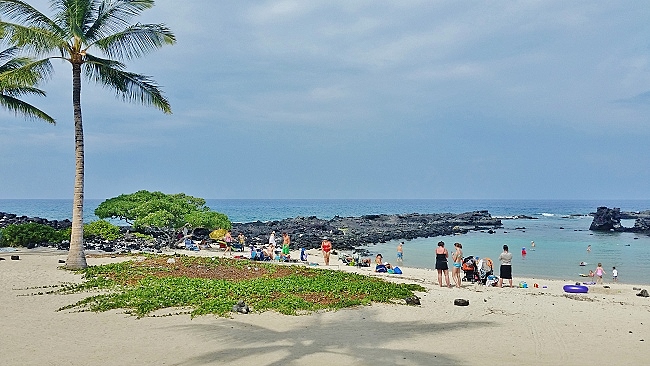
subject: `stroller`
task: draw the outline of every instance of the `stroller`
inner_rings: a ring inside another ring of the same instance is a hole
[[[461,280],[473,283],[479,281],[480,279],[479,273],[476,267],[476,259],[472,256],[468,256],[463,259],[462,263],[462,267],[461,267],[465,274],[465,277]]]

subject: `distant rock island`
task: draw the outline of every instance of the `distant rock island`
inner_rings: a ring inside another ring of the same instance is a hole
[[[619,208],[610,208],[602,206],[597,208],[597,212],[592,214],[594,218],[590,226],[590,230],[604,232],[629,232],[642,233],[650,235],[650,210],[635,212],[621,212]],[[635,223],[633,227],[629,228],[622,226],[621,221],[623,219],[635,219]]]

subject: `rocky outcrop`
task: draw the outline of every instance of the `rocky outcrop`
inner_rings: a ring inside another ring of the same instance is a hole
[[[593,214],[593,220],[589,230],[596,231],[631,232],[642,233],[650,235],[650,211],[645,211],[633,213],[628,212],[622,213],[619,208],[614,208],[610,209],[606,207],[598,207],[597,212]],[[630,219],[636,217],[635,224],[632,228],[627,228],[622,226],[621,219]]]
[[[278,221],[241,223],[234,223],[232,228],[233,236],[237,236],[241,231],[247,238],[247,244],[262,245],[267,243],[270,232],[275,231],[279,245],[281,238],[281,233],[286,232],[292,237],[292,248],[319,248],[322,240],[327,237],[334,243],[336,249],[355,249],[369,244],[386,242],[392,240],[404,240],[448,235],[467,232],[471,230],[491,230],[502,226],[501,220],[492,217],[487,210],[455,214],[448,213],[440,214],[410,214],[388,215],[384,214],[355,217],[335,217],[329,220],[316,218],[315,216],[290,218]],[[122,237],[114,242],[92,238],[85,238],[85,248],[107,251],[149,250],[156,251],[170,244],[154,230],[146,232],[154,237],[154,241],[147,241],[130,234],[131,227],[122,227]],[[72,226],[70,220],[50,221],[43,219],[0,213],[0,228],[8,225],[35,222],[51,226],[58,230]],[[193,230],[193,240],[209,239],[210,230],[197,229]],[[69,242],[47,244],[63,249],[69,249]]]
[[[597,211],[594,215],[593,221],[590,226],[590,230],[595,231],[625,231],[623,227],[620,222],[621,218],[620,208],[614,208],[610,209],[606,207],[602,206],[597,208]]]
[[[640,219],[638,218],[646,219],[650,219],[650,210],[646,210],[644,211],[625,211],[621,212],[621,219]]]
[[[57,230],[68,228],[72,225],[71,221],[67,219],[59,221],[60,220],[49,220],[37,217],[19,216],[15,214],[0,212],[0,228],[15,224],[37,223],[49,226]]]
[[[645,233],[650,235],[650,218],[640,218],[636,219],[635,224],[633,228],[631,228],[631,231],[639,233]]]
[[[502,226],[501,220],[492,218],[488,211],[475,211],[461,214],[429,214],[369,215],[358,217],[341,217],[337,216],[329,220],[321,219],[314,217],[298,217],[279,221],[243,223],[235,223],[232,228],[233,236],[243,233],[248,239],[248,243],[257,245],[267,243],[270,232],[275,231],[277,239],[281,237],[281,233],[286,232],[291,236],[293,247],[316,248],[320,247],[321,241],[326,237],[332,241],[337,249],[352,249],[369,244],[386,242],[391,240],[423,238],[446,235],[473,230],[479,230],[495,228]]]

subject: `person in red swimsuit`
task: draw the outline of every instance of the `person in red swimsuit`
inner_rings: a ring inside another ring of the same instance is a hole
[[[329,265],[330,255],[330,253],[332,249],[332,244],[330,240],[326,239],[324,239],[321,244],[321,249],[323,253],[323,257],[325,262],[325,265]]]

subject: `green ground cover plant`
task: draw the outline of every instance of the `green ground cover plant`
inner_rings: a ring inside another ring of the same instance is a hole
[[[415,284],[398,284],[381,279],[348,272],[310,268],[298,265],[276,265],[237,259],[182,256],[168,256],[150,255],[133,260],[98,266],[92,266],[78,271],[84,275],[83,283],[68,286],[58,291],[65,293],[88,291],[101,291],[101,292],[58,310],[72,309],[98,311],[121,309],[138,317],[144,317],[159,309],[172,308],[191,308],[190,315],[195,316],[210,314],[226,317],[239,300],[244,300],[253,311],[260,312],[272,310],[283,314],[294,315],[321,310],[333,310],[376,302],[393,302],[413,296],[413,291],[426,291],[422,286]]]

